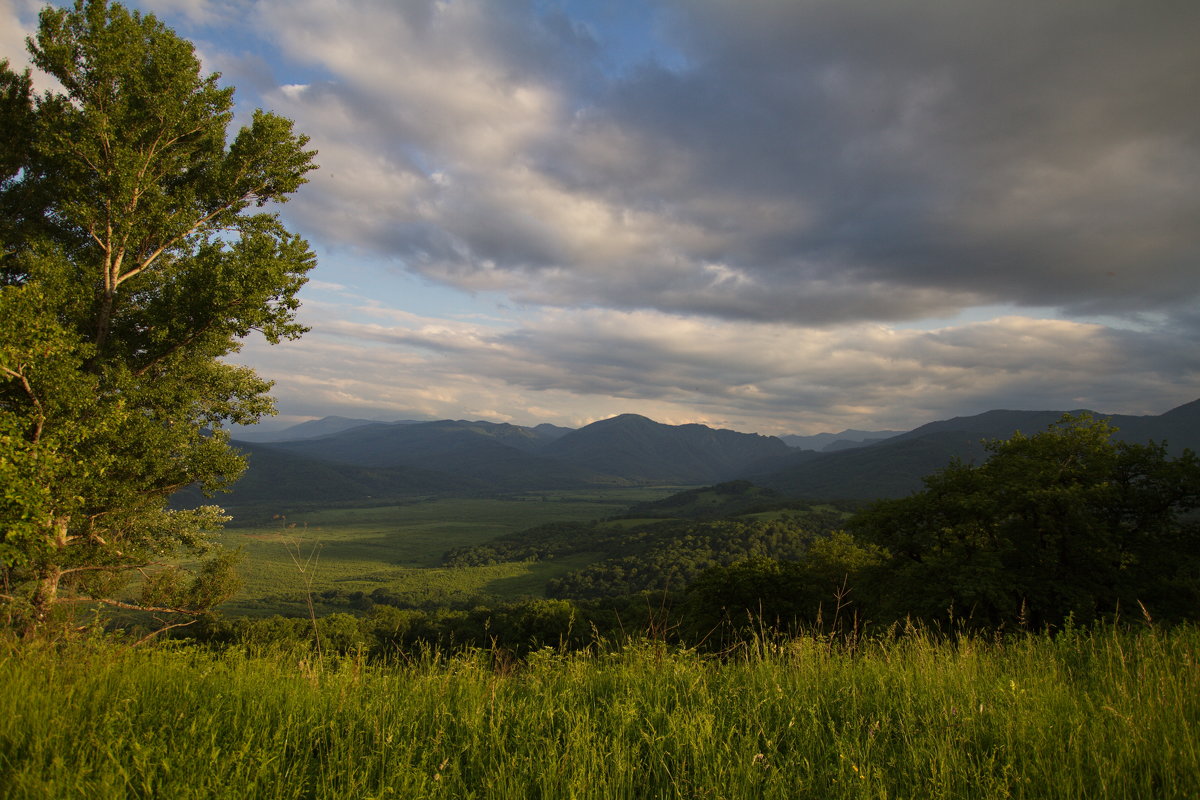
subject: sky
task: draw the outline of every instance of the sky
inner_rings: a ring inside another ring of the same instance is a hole
[[[1200,396],[1200,3],[1189,0],[895,0],[132,0],[193,42],[205,68],[236,88],[237,122],[261,106],[291,118],[319,152],[320,171],[278,212],[320,257],[301,296],[305,337],[273,347],[252,338],[235,358],[275,381],[280,426],[332,414],[371,419],[469,419],[576,427],[621,413],[770,434],[910,428],[931,420],[1003,408],[1158,414]],[[0,54],[19,64],[40,2],[0,0]]]

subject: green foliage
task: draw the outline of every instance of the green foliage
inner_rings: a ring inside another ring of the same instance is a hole
[[[608,537],[611,542],[605,551],[609,557],[550,582],[546,590],[549,596],[584,598],[620,596],[645,591],[660,591],[683,588],[705,570],[715,565],[731,563],[748,557],[775,557],[787,559],[801,557],[817,530],[806,524],[793,521],[761,521],[725,520],[704,522],[673,521],[624,530],[617,536]]]
[[[886,548],[891,553],[877,589],[892,599],[891,613],[935,619],[950,613],[990,626],[1021,621],[1034,626],[1057,625],[1069,618],[1084,621],[1123,611],[1140,615],[1139,602],[1164,618],[1193,617],[1200,594],[1197,539],[1200,529],[1187,515],[1200,506],[1200,463],[1189,450],[1176,460],[1167,457],[1165,444],[1141,445],[1112,441],[1113,427],[1086,416],[1065,418],[1042,433],[988,443],[990,458],[977,468],[956,462],[925,479],[926,490],[904,499],[879,502],[856,517],[850,527],[858,536]]]
[[[271,411],[267,383],[248,369],[223,362],[254,329],[272,342],[299,336],[296,293],[314,259],[306,243],[286,230],[274,214],[247,211],[285,199],[303,183],[314,156],[288,120],[259,111],[227,146],[226,129],[232,117],[232,89],[218,87],[216,75],[203,76],[191,46],[154,19],[101,0],[79,0],[73,9],[45,8],[29,48],[36,66],[57,80],[64,91],[32,96],[28,78],[0,65],[0,113],[6,125],[0,153],[0,317],[7,322],[0,334],[0,521],[0,556],[8,603],[29,606],[32,625],[44,623],[53,607],[87,598],[111,602],[125,572],[171,563],[181,549],[200,555],[211,549],[206,533],[223,520],[216,507],[169,511],[165,499],[190,483],[212,492],[236,478],[245,464],[228,446],[223,424],[250,422]],[[144,582],[153,597],[181,597],[205,605],[220,600],[223,592],[188,588],[191,579],[177,576]],[[226,562],[221,556],[194,576],[228,590]]]
[[[843,531],[834,531],[812,540],[803,554],[794,560],[758,557],[708,569],[687,587],[687,610],[689,624],[698,631],[714,631],[720,626],[727,626],[721,636],[723,641],[743,637],[746,631],[769,627],[782,631],[818,626],[836,631],[849,628],[874,612],[878,602],[871,595],[871,582],[886,553],[878,547],[858,541]]]
[[[242,556],[240,551],[221,550],[192,574],[176,566],[172,566],[149,575],[143,582],[139,604],[144,608],[191,609],[208,609],[224,601],[240,588],[241,581],[235,570]]]
[[[444,561],[449,566],[465,566],[527,560],[544,561],[585,553],[594,555],[594,562],[547,583],[548,596],[580,599],[619,596],[651,590],[681,589],[709,567],[731,563],[750,557],[799,558],[813,539],[842,521],[839,515],[814,508],[776,519],[678,520],[635,522],[621,521],[547,524],[491,540],[481,545],[449,550]]]

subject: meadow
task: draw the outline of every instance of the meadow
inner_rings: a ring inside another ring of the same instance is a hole
[[[515,563],[451,569],[439,568],[442,555],[451,548],[480,544],[495,537],[545,523],[583,521],[617,515],[634,503],[658,499],[679,491],[679,487],[638,487],[628,488],[541,492],[495,497],[434,498],[392,505],[295,511],[283,510],[262,524],[227,527],[218,537],[223,546],[243,551],[243,589],[220,609],[230,615],[307,614],[307,598],[313,596],[318,614],[335,609],[322,606],[320,593],[331,590],[368,593],[381,588],[416,605],[442,605],[472,601],[494,602],[541,594],[547,581],[586,564],[587,557],[532,563]]]
[[[216,651],[181,644],[133,649],[108,640],[0,645],[0,797],[5,798],[504,798],[976,798],[1195,798],[1200,794],[1200,630],[1186,625],[1169,630],[1069,629],[1057,634],[938,637],[919,631],[870,639],[837,640],[815,634],[783,640],[752,640],[719,658],[643,640],[609,643],[572,654],[548,647],[519,662],[487,650],[412,653],[385,663],[354,656],[319,659],[306,650]]]

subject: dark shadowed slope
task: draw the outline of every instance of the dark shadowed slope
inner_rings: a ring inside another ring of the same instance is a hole
[[[487,484],[421,468],[369,468],[331,462],[287,452],[272,445],[234,441],[234,446],[246,456],[249,467],[230,493],[217,495],[213,500],[205,500],[194,488],[178,493],[173,500],[173,504],[187,506],[214,501],[235,513],[244,508],[277,506],[282,512],[299,504],[314,505],[417,496],[453,492],[473,492],[487,488]]]
[[[768,474],[756,473],[747,475],[747,479],[790,497],[816,499],[868,499],[903,496],[922,488],[922,477],[944,466],[956,457],[969,462],[979,462],[986,455],[979,435],[958,431],[939,431],[917,438],[893,442],[889,441],[866,447],[820,454],[792,467]]]
[[[1031,435],[1043,430],[1068,412],[994,410],[977,415],[933,422],[871,446],[838,452],[829,452],[777,471],[760,470],[746,475],[748,479],[792,497],[862,499],[903,496],[922,488],[921,477],[945,466],[954,458],[976,463],[986,458],[983,440],[1008,438],[1018,431]],[[1106,419],[1118,428],[1117,438],[1129,442],[1167,441],[1171,452],[1178,454],[1185,448],[1200,449],[1200,400],[1156,416],[1094,415]]]
[[[790,449],[777,438],[713,428],[696,424],[675,426],[662,424],[638,415],[626,414],[597,422],[567,434],[546,446],[545,454],[574,465],[643,482],[692,483],[712,483],[735,477],[753,463],[769,458],[786,455]]]
[[[398,425],[378,424],[361,427],[319,439],[280,443],[277,447],[288,452],[363,467],[413,467],[433,470],[478,481],[504,490],[558,488],[590,484],[617,483],[619,479],[599,474],[593,470],[564,464],[541,454],[542,449],[557,433],[506,424],[444,420],[436,422]]]

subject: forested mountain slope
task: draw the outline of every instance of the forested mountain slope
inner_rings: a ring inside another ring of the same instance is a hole
[[[782,456],[789,452],[789,447],[777,438],[713,428],[697,424],[674,426],[662,424],[638,415],[626,414],[597,422],[563,436],[546,447],[545,453],[564,462],[643,482],[711,483],[735,478],[749,466],[766,458]]]
[[[977,415],[933,422],[875,444],[850,450],[821,453],[780,469],[751,471],[745,478],[791,497],[863,499],[904,496],[923,487],[921,477],[946,465],[953,457],[977,464],[985,457],[984,440],[1006,439],[1018,431],[1030,436],[1041,431],[1067,413],[1078,414],[1086,412],[993,410]],[[1087,412],[1117,427],[1116,439],[1136,443],[1167,441],[1169,453],[1178,454],[1186,448],[1200,451],[1200,399],[1160,415],[1140,416],[1116,415]]]
[[[458,421],[374,423],[336,418],[298,425],[293,433],[306,438],[270,444],[238,443],[249,456],[250,468],[224,503],[234,508],[248,505],[335,502],[436,493],[515,491],[637,484],[711,485],[743,479],[792,499],[867,499],[904,496],[922,487],[921,478],[956,458],[977,463],[985,456],[983,441],[1007,438],[1017,431],[1033,435],[1060,419],[1064,412],[995,410],[976,415],[932,422],[902,434],[849,449],[801,450],[786,445],[781,439],[696,425],[666,425],[635,414],[620,415],[574,430],[546,424],[530,427],[501,423]],[[1167,441],[1170,454],[1200,449],[1200,400],[1156,416],[1096,415],[1118,427],[1117,438],[1132,442]],[[307,435],[332,428],[335,432],[321,436]]]

